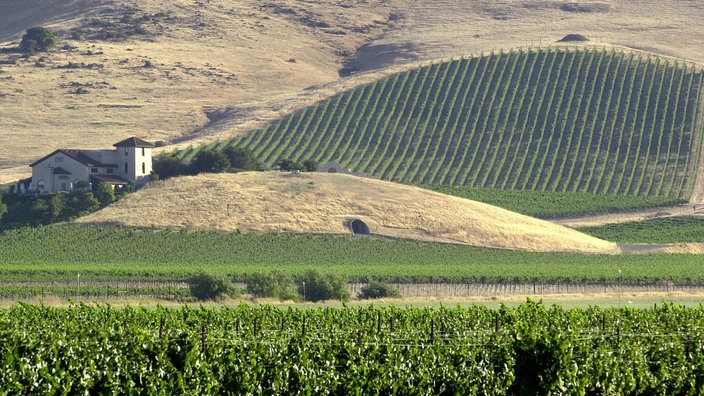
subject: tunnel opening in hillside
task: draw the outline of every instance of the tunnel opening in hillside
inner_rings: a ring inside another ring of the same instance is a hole
[[[367,224],[363,221],[359,219],[352,219],[348,221],[348,225],[351,230],[353,234],[364,235],[370,235],[371,231]]]

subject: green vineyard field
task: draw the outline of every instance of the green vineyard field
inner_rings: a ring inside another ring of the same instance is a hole
[[[219,394],[286,395],[327,394],[333,395],[400,394],[434,395],[603,394],[701,394],[704,390],[704,308],[684,308],[669,304],[654,305],[651,309],[564,309],[528,300],[518,307],[493,310],[481,306],[425,308],[357,307],[301,309],[243,305],[216,309],[185,306],[179,309],[73,305],[67,309],[22,304],[0,311],[0,388],[4,394]]]
[[[704,285],[704,256],[678,254],[620,255],[545,253],[499,250],[466,246],[347,236],[279,234],[241,234],[210,231],[182,232],[71,226],[63,225],[10,231],[0,234],[0,255],[3,259],[0,276],[3,282],[74,282],[78,272],[86,288],[97,282],[138,281],[178,282],[202,271],[226,275],[234,281],[245,281],[248,275],[279,269],[297,277],[312,267],[322,272],[338,274],[351,282],[367,282],[374,279],[402,283],[579,283],[615,284],[620,269],[624,284],[654,284],[667,281],[683,285]],[[101,289],[96,295],[103,295],[108,291]]]
[[[230,145],[246,147],[271,166],[282,157],[297,160],[312,159],[321,163],[334,160],[352,169],[386,180],[415,184],[514,190],[565,192],[665,197],[687,199],[691,193],[702,140],[702,128],[697,121],[703,73],[679,61],[597,48],[571,49],[547,49],[510,51],[454,60],[416,68],[343,93],[272,123],[262,130],[208,146],[221,148]],[[181,158],[190,158],[204,146],[180,152]]]
[[[685,243],[704,243],[704,219],[698,218],[666,218],[639,222],[630,222],[610,224],[601,226],[587,227],[581,227],[577,229],[580,231],[601,238],[620,243],[641,243],[662,244]]]
[[[666,197],[640,196],[632,196],[612,194],[603,194],[563,192],[503,190],[465,187],[439,186],[427,186],[427,188],[442,193],[472,200],[486,203],[523,214],[544,219],[568,216],[588,215],[611,212],[623,212],[676,205],[686,203],[686,200]]]

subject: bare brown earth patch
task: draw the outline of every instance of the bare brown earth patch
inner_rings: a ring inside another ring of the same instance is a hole
[[[77,220],[81,224],[123,224],[128,226],[185,229],[208,229],[224,231],[322,233],[351,234],[347,225],[350,219],[359,219],[365,222],[375,235],[428,241],[465,244],[498,248],[537,251],[566,251],[592,253],[613,253],[617,251],[616,245],[546,221],[540,220],[481,203],[441,194],[415,187],[348,175],[319,173],[297,174],[270,172],[250,172],[237,174],[211,174],[177,178],[155,183],[102,210]]]

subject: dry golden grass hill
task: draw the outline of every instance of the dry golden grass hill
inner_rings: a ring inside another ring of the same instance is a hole
[[[567,33],[578,33],[591,38],[589,44],[629,47],[703,63],[704,1],[625,0],[436,0],[432,2],[412,0],[271,0],[264,2],[252,0],[170,0],[5,0],[0,13],[0,48],[16,47],[25,28],[45,25],[60,34],[57,49],[25,58],[10,52],[0,52],[0,132],[0,183],[12,182],[29,174],[28,164],[55,148],[103,148],[134,134],[146,139],[182,145],[229,136],[250,130],[293,110],[395,70],[426,61],[505,48],[552,45]],[[358,72],[341,79],[340,70]]]
[[[209,174],[175,178],[155,183],[104,209],[77,220],[81,224],[121,224],[129,226],[183,229],[211,229],[224,231],[322,233],[350,234],[350,229],[346,225],[350,220],[359,219],[367,224],[373,234],[397,238],[533,251],[563,251],[593,253],[617,253],[616,245],[549,222],[540,220],[481,203],[441,194],[415,187],[348,175],[320,173],[297,174],[272,172],[248,172],[236,174]]]

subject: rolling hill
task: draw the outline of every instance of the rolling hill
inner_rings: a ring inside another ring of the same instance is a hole
[[[250,172],[235,174],[209,174],[169,179],[145,188],[106,208],[77,220],[78,224],[121,225],[140,227],[198,229],[211,229],[224,231],[322,233],[349,234],[348,222],[357,219],[363,221],[375,235],[391,237],[529,251],[563,251],[597,253],[613,253],[618,250],[615,244],[591,237],[565,227],[473,201],[444,195],[419,188],[349,175],[316,173],[295,174],[274,172]]]
[[[693,2],[664,3],[657,1],[474,1],[440,0],[431,4],[407,0],[342,2],[330,0],[302,4],[294,0],[199,2],[154,2],[58,0],[50,3],[11,1],[8,13],[28,26],[46,24],[60,34],[59,46],[48,53],[22,56],[12,51],[24,27],[8,24],[0,32],[3,50],[0,55],[0,103],[10,116],[0,117],[4,145],[0,149],[0,184],[27,174],[26,164],[57,147],[90,148],[108,147],[119,136],[135,135],[176,148],[206,142],[247,145],[271,162],[283,156],[342,161],[345,165],[390,180],[411,183],[532,190],[689,197],[695,184],[701,141],[700,103],[702,49],[699,42],[704,6]],[[176,181],[165,182],[160,193],[179,203],[168,190],[213,205],[211,194],[228,182],[179,187]],[[174,210],[155,213],[150,224],[213,227]],[[422,231],[440,240],[470,243],[463,228],[439,223]],[[526,245],[512,240],[504,247],[541,250],[580,250],[562,242],[542,245],[532,238]],[[586,46],[554,47],[553,42],[576,31],[593,40]],[[129,210],[120,215],[104,222],[128,222]],[[217,206],[208,218],[212,223],[222,211]],[[307,230],[326,232],[313,222]],[[286,216],[264,210],[265,216]],[[481,241],[498,246],[490,237]],[[505,232],[500,239],[517,237]],[[404,229],[420,228],[408,222]]]

